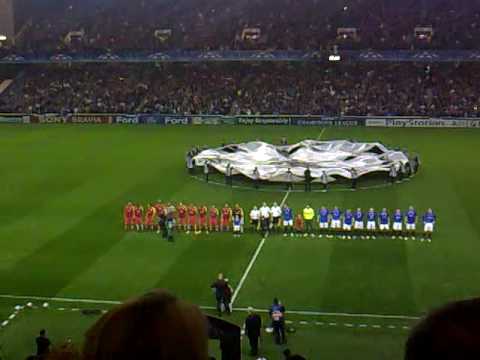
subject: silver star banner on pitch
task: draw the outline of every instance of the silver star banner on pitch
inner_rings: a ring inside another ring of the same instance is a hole
[[[257,169],[260,180],[275,182],[303,182],[305,170],[309,167],[314,182],[321,182],[322,175],[325,171],[327,182],[333,182],[339,177],[350,179],[374,173],[389,173],[393,166],[399,172],[402,165],[409,162],[407,154],[398,150],[393,150],[378,142],[374,143],[353,142],[344,140],[330,141],[322,141],[306,140],[293,145],[278,146],[259,141],[237,144],[201,151],[194,159],[197,166],[203,166],[206,162],[221,173],[225,174],[227,166],[231,165],[232,175],[243,175],[254,180],[254,170]]]

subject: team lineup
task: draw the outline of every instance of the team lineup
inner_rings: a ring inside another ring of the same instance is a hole
[[[322,207],[316,211],[309,205],[296,214],[287,204],[280,206],[275,202],[270,207],[264,202],[260,207],[254,206],[248,214],[251,231],[260,232],[264,237],[270,233],[283,233],[283,236],[324,237],[330,238],[337,237],[344,239],[375,239],[377,236],[415,240],[417,236],[417,225],[419,221],[416,211],[412,205],[404,212],[397,208],[392,214],[384,207],[379,213],[372,208],[365,212],[359,208],[354,211],[347,209],[343,211],[336,207],[329,209]],[[232,232],[236,238],[245,231],[245,213],[242,207],[238,204],[232,207],[226,204],[220,210],[214,205],[208,207],[204,205],[164,204],[160,201],[154,204],[148,204],[145,209],[142,205],[136,205],[130,202],[124,207],[123,217],[125,230],[148,231],[164,232],[165,236],[174,229],[195,234],[215,232]],[[436,221],[436,216],[432,209],[428,209],[419,220],[423,225],[420,241],[431,241]]]

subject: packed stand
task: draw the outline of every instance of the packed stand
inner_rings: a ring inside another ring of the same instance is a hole
[[[68,67],[56,65],[26,68],[23,78],[0,97],[0,112],[45,113],[135,113],[248,115],[261,114],[363,115],[462,116],[471,117],[480,116],[480,67],[475,64],[439,64],[433,65],[417,64],[367,64],[345,65],[268,63],[264,64],[251,64],[233,63],[225,64],[200,64],[140,65],[85,65]]]
[[[9,51],[41,54],[47,52],[71,52],[92,53],[173,50],[177,49],[196,50],[230,50],[234,49],[285,50],[314,50],[331,47],[336,44],[345,49],[478,49],[480,34],[480,6],[476,0],[446,1],[427,3],[416,1],[353,0],[342,2],[278,0],[265,0],[235,1],[231,0],[171,1],[152,0],[137,2],[124,0],[106,1],[101,4],[90,1],[81,2],[70,0],[59,5],[30,8],[22,8],[24,23],[16,29],[19,34],[16,48],[1,50],[0,55]],[[413,34],[415,27],[432,27],[433,33],[427,36]],[[339,28],[356,28],[355,34],[338,33]],[[82,33],[72,39],[66,37],[71,31]],[[244,33],[244,29],[251,29],[250,34]]]

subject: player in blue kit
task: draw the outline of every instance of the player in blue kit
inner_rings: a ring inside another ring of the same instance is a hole
[[[351,239],[351,234],[353,223],[354,216],[351,210],[346,210],[344,216],[343,226],[343,230],[344,234],[343,235],[343,239],[347,238],[350,239]]]
[[[409,235],[413,241],[414,239],[415,241],[415,237],[416,225],[417,215],[415,209],[411,206],[410,206],[405,215],[406,229],[406,234],[405,239],[407,239]]]
[[[422,241],[425,237],[429,243],[430,241],[431,243],[435,222],[436,224],[436,216],[431,208],[429,208],[425,214],[423,216],[424,229]]]
[[[373,239],[376,239],[375,232],[376,234],[376,229],[377,215],[373,208],[370,208],[366,215],[367,219],[367,234],[366,238],[369,239],[371,233]]]
[[[361,209],[359,208],[355,211],[354,217],[354,221],[355,219],[354,226],[354,230],[355,230],[353,238],[356,239],[357,235],[362,237],[360,238],[364,239],[365,238],[364,233],[364,215]]]
[[[403,224],[403,217],[402,213],[400,209],[396,209],[393,216],[393,232],[392,239],[395,239],[397,235],[400,238],[402,238]]]
[[[285,204],[282,209],[283,225],[284,232],[284,236],[287,236],[288,233],[290,233],[290,236],[293,237],[293,212],[291,208],[286,204]]]
[[[339,233],[341,230],[341,218],[342,214],[338,207],[334,207],[334,208],[331,212],[331,228],[332,234]]]
[[[332,237],[328,233],[329,211],[323,205],[318,212],[318,219],[320,231],[319,238],[322,238],[324,233],[327,237]]]
[[[386,235],[390,230],[390,218],[388,212],[386,208],[383,208],[379,215],[379,226],[380,232],[384,235]]]
[[[237,214],[233,218],[233,227],[234,237],[240,237],[241,231],[242,220],[241,216]]]

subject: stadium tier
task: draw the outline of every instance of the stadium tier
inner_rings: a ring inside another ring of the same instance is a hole
[[[480,115],[480,100],[478,96],[480,80],[480,66],[475,63],[445,64],[377,63],[330,65],[273,62],[260,64],[244,63],[181,63],[158,65],[138,65],[116,64],[30,66],[23,69],[12,87],[6,90],[0,98],[0,112],[37,113],[142,113],[181,114],[222,114],[227,115],[250,114],[368,115],[452,116],[471,117]]]

